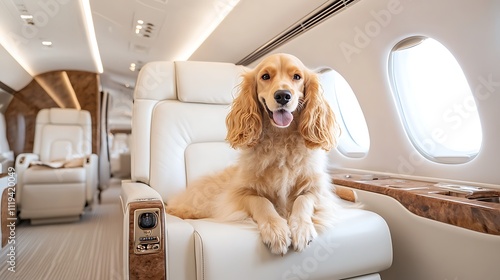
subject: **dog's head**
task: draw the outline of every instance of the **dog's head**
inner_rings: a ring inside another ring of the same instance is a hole
[[[244,74],[239,93],[233,103],[232,109],[226,119],[228,131],[227,139],[233,148],[251,147],[258,143],[261,135],[264,122],[268,122],[277,129],[288,129],[293,122],[298,122],[296,126],[305,140],[307,147],[312,148],[322,148],[329,151],[335,144],[335,120],[332,110],[323,96],[317,75],[303,65],[299,59],[289,54],[275,54],[266,58],[252,70]]]
[[[304,95],[304,80],[308,79],[306,69],[301,62],[297,58],[290,55],[275,55],[267,58],[255,69],[255,73],[251,76],[255,79],[257,98],[262,107],[267,114],[272,125],[281,128],[285,128],[289,126],[293,120],[293,114],[297,109],[299,102],[303,101]]]

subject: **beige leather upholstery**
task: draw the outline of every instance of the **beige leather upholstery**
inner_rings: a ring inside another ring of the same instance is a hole
[[[172,196],[184,190],[189,183],[203,175],[223,168],[236,159],[238,153],[225,142],[226,131],[225,118],[237,89],[241,73],[245,68],[226,63],[194,62],[153,62],[144,66],[140,72],[136,87],[132,123],[132,180],[124,182],[122,195],[125,217],[124,231],[125,275],[129,274],[128,260],[129,240],[127,204],[132,202],[158,200],[168,203]],[[241,279],[379,279],[378,272],[389,267],[392,261],[392,251],[390,233],[384,220],[375,213],[356,209],[339,213],[340,220],[335,228],[318,237],[308,249],[300,253],[292,251],[282,257],[271,254],[260,238],[259,232],[254,222],[226,223],[214,222],[209,219],[195,220],[184,220],[168,215],[166,219],[166,257],[167,279],[205,279],[210,280]]]
[[[4,115],[0,112],[0,173],[8,173],[9,169],[9,167],[13,167],[14,165],[14,154],[12,150],[10,150],[8,140],[7,142],[6,129],[6,124]]]
[[[92,205],[97,187],[97,155],[92,154],[91,120],[89,111],[71,109],[51,108],[39,111],[36,120],[34,146],[33,153],[20,154],[16,160],[16,171],[18,175],[16,201],[22,219],[31,219],[31,223],[38,223],[77,220],[84,211],[85,207]],[[32,164],[37,163],[51,163],[55,161],[72,162],[73,167],[51,168]]]

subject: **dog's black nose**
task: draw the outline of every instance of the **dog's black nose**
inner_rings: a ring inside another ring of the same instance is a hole
[[[289,90],[279,90],[274,93],[274,98],[278,104],[284,105],[286,104],[290,101],[291,97],[291,94]]]

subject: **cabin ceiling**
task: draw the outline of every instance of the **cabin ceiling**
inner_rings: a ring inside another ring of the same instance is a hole
[[[111,96],[110,122],[118,126],[127,124],[130,120],[133,89],[138,71],[146,62],[158,60],[193,60],[231,62],[235,63],[268,41],[311,12],[329,1],[325,0],[239,0],[90,0],[91,15],[104,72],[100,75],[102,90],[109,92]],[[28,0],[0,0],[0,36],[2,37],[0,51],[0,82],[17,91],[29,83],[33,77],[47,72],[59,70],[74,70],[98,72],[99,67],[92,57],[91,41],[86,29],[83,1],[59,0],[32,1]],[[231,11],[213,31],[207,34],[214,22],[224,17],[224,11]],[[32,14],[34,19],[21,19],[22,14]],[[142,29],[137,33],[138,19],[143,21]],[[45,41],[53,42],[51,46],[41,45]],[[131,63],[135,63],[135,71],[130,71]]]

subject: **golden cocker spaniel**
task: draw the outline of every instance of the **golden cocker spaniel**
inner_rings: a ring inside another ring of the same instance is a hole
[[[341,206],[342,202],[334,193],[334,189],[327,171],[327,159],[326,152],[334,147],[336,138],[336,126],[333,112],[323,96],[317,75],[305,67],[301,61],[292,55],[284,54],[276,54],[266,58],[252,70],[245,73],[237,96],[226,119],[228,141],[232,147],[241,150],[237,163],[216,174],[205,177],[187,188],[186,192],[171,200],[167,206],[167,212],[182,218],[213,218],[226,221],[232,221],[252,218],[257,224],[263,241],[276,254],[285,254],[291,244],[296,251],[303,251],[320,231],[331,227],[335,213]]]

